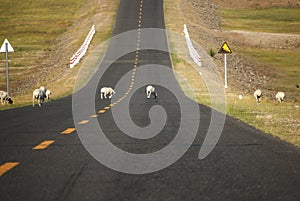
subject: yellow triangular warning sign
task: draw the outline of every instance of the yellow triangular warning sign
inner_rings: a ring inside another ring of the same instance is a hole
[[[232,53],[232,52],[227,43],[228,42],[224,42],[220,49],[219,49],[218,53],[224,53],[222,54]]]

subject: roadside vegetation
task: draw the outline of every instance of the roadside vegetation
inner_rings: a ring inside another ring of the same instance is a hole
[[[234,52],[228,58],[228,81],[229,87],[226,91],[227,113],[263,131],[295,145],[300,146],[300,67],[300,38],[300,1],[278,0],[263,1],[257,0],[224,1],[220,0],[165,0],[165,13],[167,29],[182,34],[183,24],[187,24],[191,38],[202,46],[213,59],[222,77],[223,73],[223,56],[216,53],[223,41],[227,41]],[[71,94],[80,68],[82,64],[93,66],[97,64],[99,57],[95,56],[103,53],[103,46],[98,46],[110,37],[119,0],[92,0],[88,1],[68,0],[62,0],[58,1],[48,0],[41,1],[37,0],[22,1],[16,0],[0,0],[0,39],[1,45],[6,37],[14,48],[15,52],[9,54],[11,93],[15,102],[14,106],[1,106],[0,110],[30,104],[33,89],[44,85],[53,91],[54,99]],[[182,58],[173,53],[172,58],[177,77],[186,94],[200,103],[210,106],[210,95],[198,71]],[[73,69],[69,68],[69,59],[81,45],[93,23],[96,25],[96,33],[88,51],[89,59],[84,58],[82,62]],[[5,54],[0,54],[0,90],[6,90],[5,63]],[[274,101],[275,93],[280,90],[286,92],[287,100],[281,104]],[[255,88],[261,88],[264,94],[262,103],[256,104],[253,94]],[[178,41],[170,39],[170,44],[175,46]],[[240,94],[243,98],[239,99]]]
[[[221,8],[220,12],[222,19],[221,27],[227,30],[241,30],[261,32],[278,33],[283,33],[300,34],[300,28],[299,24],[300,18],[300,8],[296,8],[290,7],[291,8],[275,7],[271,7],[269,8],[247,9],[239,9]]]
[[[182,34],[183,24],[187,24],[191,38],[206,50],[207,54],[211,56],[220,73],[220,76],[223,80],[223,55],[215,54],[223,41],[227,41],[234,53],[228,56],[228,81],[229,87],[226,91],[226,113],[243,121],[265,132],[300,147],[300,91],[299,87],[300,77],[300,52],[300,13],[299,0],[292,5],[286,0],[265,2],[255,1],[236,1],[206,0],[202,1],[190,0],[185,1],[179,0],[166,0],[165,7],[167,29]],[[178,80],[186,94],[200,103],[211,106],[210,95],[198,70],[183,59],[175,55],[171,55]],[[258,105],[253,96],[253,91],[259,87],[263,92],[263,101]],[[285,102],[279,103],[275,101],[275,95],[277,91],[284,91],[287,95]],[[180,42],[170,38],[171,44]]]
[[[92,25],[96,24],[96,33],[90,46],[87,54],[90,55],[95,51],[99,52],[98,46],[110,37],[119,0],[92,0],[88,1],[82,0],[62,0],[58,1],[48,0],[39,1],[39,0],[20,1],[16,0],[0,0],[0,41],[1,45],[5,38],[7,38],[16,52],[9,53],[9,68],[11,92],[14,101],[13,105],[0,106],[0,109],[4,109],[14,107],[30,104],[32,96],[32,91],[42,85],[50,89],[53,93],[53,98],[56,99],[72,93],[77,74],[82,64],[82,62],[73,69],[69,69],[69,60],[83,42]],[[5,58],[5,53],[0,54],[0,90],[6,91]],[[83,61],[87,62],[85,57]]]

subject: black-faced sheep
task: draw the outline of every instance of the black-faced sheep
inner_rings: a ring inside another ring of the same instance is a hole
[[[34,108],[35,104],[34,102],[36,98],[38,101],[39,106],[41,106],[44,101],[46,97],[45,91],[43,89],[39,88],[40,89],[35,89],[33,92],[32,103],[33,101],[33,106]]]
[[[285,93],[281,91],[277,93],[275,97],[278,102],[279,100],[280,104],[283,100],[284,102],[285,94]]]
[[[260,101],[262,97],[262,91],[259,89],[258,89],[254,92],[254,96],[255,98],[257,103],[260,103]]]
[[[8,95],[8,93],[4,91],[0,91],[0,97],[2,105],[6,103],[7,102],[10,104],[14,103],[13,102],[12,98]]]
[[[100,91],[101,97],[101,99],[106,98],[104,99],[108,98],[111,99],[114,94],[116,94],[116,92],[110,87],[102,87]]]
[[[152,85],[148,85],[146,88],[147,99],[148,99],[152,96],[150,95],[153,94],[155,99],[157,98],[157,94],[154,87]]]

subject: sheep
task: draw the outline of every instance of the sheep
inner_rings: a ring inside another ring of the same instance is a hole
[[[8,95],[8,93],[4,91],[0,91],[0,97],[2,105],[7,103],[5,102],[8,102],[10,104],[14,103],[13,102],[12,98]]]
[[[100,91],[101,97],[101,99],[106,98],[104,99],[108,98],[111,99],[114,94],[116,94],[116,92],[110,87],[102,87]]]
[[[279,101],[281,103],[283,101],[285,97],[285,93],[281,91],[279,91],[276,95],[275,97],[277,101]]]
[[[260,89],[258,89],[254,92],[254,96],[255,98],[257,103],[260,103],[260,101],[262,97],[262,93]]]
[[[32,99],[33,103],[33,107],[35,106],[34,102],[36,98],[38,101],[39,106],[41,106],[44,101],[46,97],[45,91],[43,89],[39,88],[37,90],[36,88],[33,92],[33,97]]]
[[[49,100],[51,95],[52,95],[52,92],[50,90],[46,90],[45,95],[46,95],[46,99]]]
[[[45,86],[40,86],[40,88],[38,88],[46,93],[47,89],[46,90]]]
[[[157,98],[157,94],[155,89],[152,85],[148,85],[146,88],[147,99],[148,99],[152,96],[150,95],[153,94],[155,99]]]

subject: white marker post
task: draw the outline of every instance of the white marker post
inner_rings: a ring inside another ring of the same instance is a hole
[[[14,52],[14,50],[7,39],[5,39],[1,47],[0,52],[5,52],[6,54],[6,74],[7,88],[7,92],[10,97],[10,92],[9,77],[8,59],[8,52]]]
[[[224,83],[225,81],[224,87],[227,88],[228,88],[227,81],[227,56],[226,55],[228,54],[224,54]]]
[[[225,84],[224,85],[225,88],[228,88],[227,79],[227,55],[228,53],[232,53],[232,52],[227,43],[228,42],[224,42],[220,49],[219,49],[218,53],[220,53],[224,54],[224,79]]]

